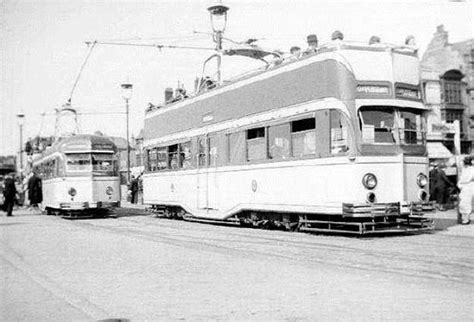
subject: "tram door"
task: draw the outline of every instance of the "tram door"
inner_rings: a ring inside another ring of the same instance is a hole
[[[197,207],[203,209],[208,209],[208,175],[207,171],[209,151],[209,138],[206,136],[202,136],[197,138],[197,170],[196,184],[197,198]]]
[[[197,159],[198,157],[197,163],[198,167],[196,185],[197,183],[197,198],[198,208],[205,209],[212,209],[217,210],[219,197],[218,180],[216,170],[218,154],[217,153],[217,138],[214,136],[202,136],[197,139],[197,152],[198,150]]]

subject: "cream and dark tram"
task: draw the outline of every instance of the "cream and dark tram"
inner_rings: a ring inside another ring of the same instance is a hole
[[[106,215],[111,208],[120,206],[120,182],[117,167],[117,150],[115,145],[109,138],[93,135],[76,135],[59,139],[38,158],[33,161],[33,169],[42,179],[43,202],[42,207],[46,214],[55,214],[68,217],[90,217],[100,215]]]
[[[433,222],[424,215],[429,210],[428,165],[426,146],[426,108],[421,100],[418,56],[411,48],[380,44],[373,46],[343,42],[322,47],[319,52],[287,63],[282,63],[199,93],[194,96],[147,111],[144,130],[147,165],[143,178],[144,202],[163,216],[180,217],[191,220],[222,221],[257,227],[273,226],[303,231],[356,233],[405,232],[433,229]]]

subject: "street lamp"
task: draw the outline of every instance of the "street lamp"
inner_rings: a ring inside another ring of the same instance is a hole
[[[226,27],[227,19],[227,12],[229,8],[221,4],[220,4],[209,7],[208,9],[210,16],[211,23],[214,34],[214,41],[216,42],[217,60],[217,73],[218,83],[221,84],[221,72],[222,50],[222,35]]]
[[[23,127],[25,120],[25,114],[24,114],[20,112],[16,115],[17,117],[17,121],[19,126],[20,134],[20,180],[22,180],[23,160]]]
[[[133,85],[129,83],[123,83],[122,85],[121,83],[122,92],[122,96],[126,103],[126,130],[127,152],[127,183],[131,182],[130,181],[130,154],[129,133],[129,101],[132,97]]]

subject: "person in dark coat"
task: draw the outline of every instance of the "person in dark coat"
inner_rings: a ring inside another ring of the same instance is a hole
[[[4,181],[4,187],[3,191],[4,199],[4,208],[7,213],[7,216],[12,216],[12,212],[15,201],[16,194],[17,192],[15,184],[15,182],[12,175],[7,175]]]
[[[39,203],[41,203],[43,199],[42,192],[42,185],[41,178],[38,176],[33,171],[33,174],[29,180],[28,183],[28,195],[30,202],[31,207],[37,208]]]
[[[430,193],[432,197],[436,202],[439,210],[443,211],[445,210],[444,205],[446,201],[446,196],[448,192],[448,186],[451,186],[452,184],[446,175],[444,171],[440,168],[439,164],[435,164],[433,169],[429,172],[430,180]]]
[[[133,204],[137,203],[137,197],[139,188],[138,179],[133,176],[132,175],[132,179],[130,184],[131,198],[131,203]]]

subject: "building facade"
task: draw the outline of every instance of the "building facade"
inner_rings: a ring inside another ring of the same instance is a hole
[[[469,154],[473,152],[472,147],[474,139],[474,94],[473,90],[474,80],[474,39],[456,43],[449,43],[448,33],[441,24],[437,29],[421,60],[423,91],[426,104],[431,107],[431,112],[428,118],[428,143],[442,143],[452,154]],[[460,146],[456,147],[456,130],[454,124],[459,123],[459,137]],[[439,147],[433,150],[439,151]]]

